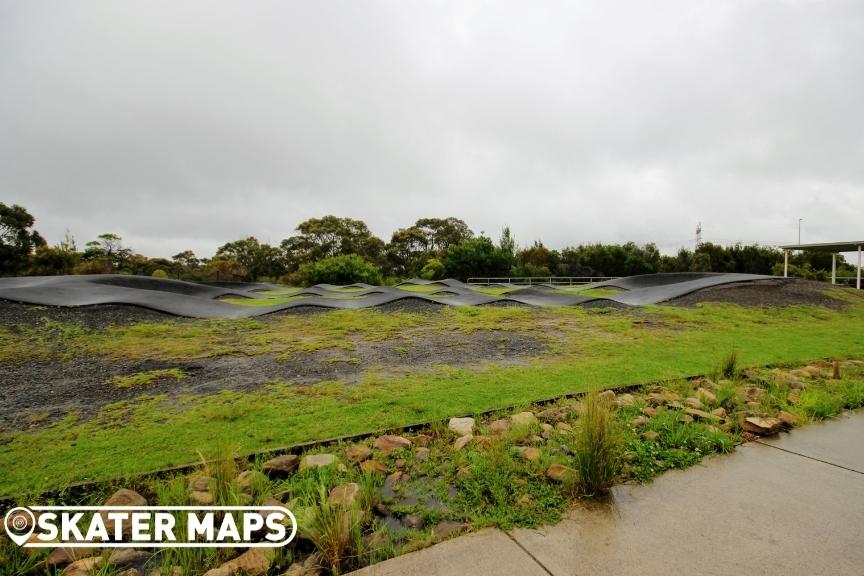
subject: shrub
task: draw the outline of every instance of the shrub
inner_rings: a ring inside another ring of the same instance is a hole
[[[312,541],[321,556],[323,562],[330,570],[332,574],[338,574],[344,569],[356,564],[359,557],[362,546],[360,514],[355,506],[346,507],[330,503],[325,486],[321,485],[316,499],[309,511],[306,521],[305,532],[308,539]]]
[[[155,278],[158,278],[163,279],[168,278],[168,275],[166,271],[161,269],[157,269],[152,272],[151,276]]]
[[[444,278],[446,274],[446,270],[441,261],[435,258],[431,258],[427,262],[420,272],[420,277],[427,280],[439,280]]]
[[[612,486],[621,465],[623,450],[620,431],[608,404],[595,391],[585,396],[584,408],[575,437],[575,462],[579,475],[579,490],[586,494],[593,494],[605,491]]]
[[[360,282],[376,285],[381,285],[382,278],[378,268],[357,255],[351,254],[325,258],[319,261],[303,266],[300,271],[300,282],[306,286],[323,283],[342,285]]]

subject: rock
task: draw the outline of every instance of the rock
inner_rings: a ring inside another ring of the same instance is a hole
[[[218,568],[207,571],[204,576],[265,576],[273,561],[276,553],[274,549],[270,548],[253,548],[245,552],[236,558],[224,564]]]
[[[404,524],[410,528],[414,530],[421,530],[424,524],[423,520],[419,515],[415,514],[409,514],[402,518]]]
[[[242,492],[255,492],[259,489],[267,485],[268,481],[266,476],[262,472],[255,470],[248,470],[240,473],[235,479],[235,483],[238,489]]]
[[[578,478],[578,471],[564,465],[555,463],[549,466],[546,472],[547,477],[554,481],[566,483],[575,482]]]
[[[103,562],[102,556],[97,556],[80,559],[70,564],[62,571],[62,576],[93,576],[99,572]],[[119,504],[113,504],[116,506]]]
[[[125,568],[138,566],[142,566],[150,560],[153,554],[148,552],[132,549],[115,549],[109,556],[107,564],[118,568]]]
[[[210,486],[214,481],[211,477],[207,476],[200,475],[190,478],[188,485],[191,492],[201,491],[205,492],[210,490]]]
[[[403,458],[399,458],[394,461],[394,466],[398,469],[400,470],[404,469],[407,463],[407,460]]]
[[[768,416],[764,417],[752,416],[744,419],[742,423],[742,427],[745,431],[762,436],[766,436],[776,434],[780,430],[783,425],[783,421],[778,418]]]
[[[282,576],[320,576],[323,572],[323,562],[319,553],[315,552],[309,556],[302,562],[294,562]]]
[[[704,388],[699,388],[696,392],[697,397],[705,404],[710,406],[717,403],[717,398],[715,394],[708,390]]]
[[[360,464],[360,470],[364,473],[368,473],[386,475],[387,473],[387,468],[384,464],[379,461],[375,460],[366,460]]]
[[[196,505],[205,506],[212,505],[215,501],[215,497],[211,492],[207,491],[193,491],[189,493],[189,498],[192,503]]]
[[[605,402],[612,403],[616,400],[616,393],[612,390],[604,390],[598,394],[598,399]]]
[[[655,417],[659,414],[659,410],[658,409],[654,407],[649,406],[642,409],[642,414],[648,417]]]
[[[184,576],[183,569],[179,566],[172,566],[167,572],[161,568],[154,569],[149,572],[147,576]]]
[[[421,462],[427,460],[430,454],[430,449],[426,447],[420,447],[415,450],[414,457],[414,462]]]
[[[615,404],[619,407],[623,407],[632,405],[635,401],[634,395],[627,393],[623,394],[619,394],[615,400]]]
[[[474,437],[470,434],[458,438],[454,443],[453,446],[454,451],[460,451],[471,442],[473,441]]]
[[[690,408],[684,409],[685,415],[691,416],[694,420],[705,421],[713,421],[718,419],[717,416],[701,410]]]
[[[445,539],[454,534],[461,532],[469,526],[465,523],[446,520],[443,520],[434,527],[432,531],[434,539],[438,541]]]
[[[659,435],[656,431],[650,430],[643,432],[641,436],[646,440],[652,441],[656,441],[655,442],[659,440]]]
[[[784,411],[780,411],[777,417],[782,421],[784,425],[791,428],[798,424],[799,420],[797,416],[791,413]]]
[[[555,428],[557,430],[561,433],[568,433],[572,431],[572,426],[569,424],[565,422],[560,422],[556,423]]]
[[[455,417],[449,420],[448,428],[460,436],[465,436],[473,433],[475,428],[475,419],[470,417],[459,418]]]
[[[722,407],[720,407],[715,409],[710,412],[712,415],[718,417],[716,418],[724,419],[727,417],[727,413],[725,409]]]
[[[550,432],[554,431],[554,427],[550,424],[544,422],[544,423],[541,424],[541,430],[545,432]]]
[[[694,417],[689,414],[684,413],[686,414],[681,415],[679,419],[680,422],[685,423],[690,423],[694,422]]]
[[[688,397],[683,401],[683,405],[688,408],[700,410],[704,407],[702,401],[697,398],[693,397]]]
[[[539,461],[541,457],[541,452],[539,448],[533,447],[524,447],[518,446],[514,447],[514,451],[518,452],[522,458],[528,461],[533,462]]]
[[[348,447],[346,450],[346,457],[349,462],[354,463],[362,462],[372,457],[372,451],[368,446],[360,444],[356,444]]]
[[[300,457],[294,454],[286,454],[271,459],[265,462],[262,467],[263,473],[272,478],[286,478],[291,476],[298,470],[300,462]]]
[[[302,457],[299,466],[300,470],[324,468],[335,464],[339,461],[333,454],[314,454],[312,455],[306,455]]]
[[[761,402],[764,397],[765,390],[761,388],[753,386],[746,387],[740,387],[736,389],[737,394],[743,397],[745,401],[750,402]]]
[[[537,414],[537,418],[549,422],[563,421],[568,417],[570,410],[565,407],[553,407],[542,411]]]
[[[640,416],[629,421],[630,425],[634,427],[639,428],[644,426],[648,424],[649,420],[646,416]]]
[[[357,483],[349,483],[334,487],[330,492],[328,500],[330,504],[345,507],[350,507],[355,505],[358,501],[361,494],[360,487]]]
[[[510,427],[510,423],[509,419],[504,418],[491,422],[489,426],[490,430],[493,434],[503,435],[508,431]]]
[[[421,446],[425,446],[429,444],[429,443],[433,439],[429,436],[424,434],[419,434],[412,437],[411,441],[414,445]]]
[[[374,441],[373,446],[382,452],[385,456],[396,450],[409,448],[412,444],[411,441],[404,437],[393,435],[386,435],[378,438]]]
[[[46,568],[59,568],[70,564],[80,560],[89,558],[100,554],[100,549],[95,548],[55,548],[50,552],[45,561]]]
[[[125,570],[116,574],[116,576],[141,576],[141,575],[140,571],[135,568],[129,568]]]
[[[537,417],[531,412],[526,411],[512,415],[510,418],[512,426],[516,427],[525,428],[532,426],[538,422]]]
[[[147,500],[138,493],[132,490],[124,489],[120,489],[105,501],[104,506],[147,506]]]

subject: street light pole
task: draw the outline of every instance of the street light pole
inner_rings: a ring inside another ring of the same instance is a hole
[[[801,224],[803,220],[803,218],[799,218],[798,227],[798,243],[800,246],[801,242]]]

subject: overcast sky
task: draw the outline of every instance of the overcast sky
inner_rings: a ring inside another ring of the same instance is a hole
[[[24,204],[37,219],[37,227],[53,244],[69,229],[81,245],[103,232],[118,232],[137,252],[165,257],[188,248],[208,257],[220,243],[250,235],[278,244],[305,218],[330,214],[362,219],[382,238],[422,217],[455,216],[496,239],[505,222],[523,245],[539,238],[552,248],[587,242],[655,241],[665,253],[692,243],[697,222],[702,221],[706,241],[796,242],[799,217],[805,242],[862,239],[864,207],[864,1],[788,1],[730,0],[544,1],[244,1],[0,0],[0,202]]]

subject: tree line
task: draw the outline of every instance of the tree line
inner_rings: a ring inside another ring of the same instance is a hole
[[[706,241],[695,250],[683,248],[674,256],[660,254],[655,244],[583,244],[558,250],[547,248],[540,240],[521,248],[507,226],[496,240],[473,232],[461,218],[424,218],[394,232],[388,243],[373,235],[364,221],[330,215],[307,220],[298,225],[294,234],[277,245],[264,244],[252,236],[222,244],[211,259],[197,256],[192,250],[181,251],[170,259],[145,257],[125,245],[120,235],[104,233],[79,248],[69,232],[61,242],[51,247],[34,228],[35,220],[22,206],[0,204],[0,276],[120,273],[198,281],[265,281],[296,285],[365,282],[371,284],[392,283],[404,278],[419,277],[432,280],[450,277],[465,280],[471,277],[616,276],[671,272],[731,272],[781,275],[783,268],[783,252],[775,248],[755,245],[720,246]],[[790,255],[790,275],[824,281],[830,274],[831,254],[799,252]],[[840,256],[838,260],[838,274],[851,275],[854,271]]]

